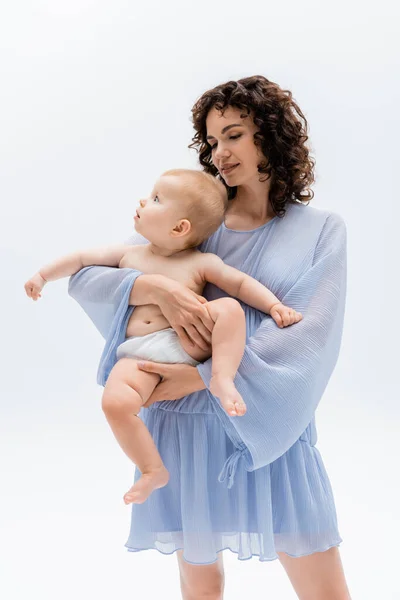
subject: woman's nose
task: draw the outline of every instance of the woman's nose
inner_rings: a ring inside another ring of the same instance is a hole
[[[217,148],[215,152],[215,158],[218,159],[225,158],[229,157],[230,153],[228,149],[229,148],[224,147],[222,143],[220,143]]]

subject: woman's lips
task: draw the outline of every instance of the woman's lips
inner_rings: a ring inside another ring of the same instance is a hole
[[[239,163],[234,165],[233,165],[229,167],[224,167],[222,168],[222,172],[225,176],[225,174],[230,174],[238,165],[239,167]]]

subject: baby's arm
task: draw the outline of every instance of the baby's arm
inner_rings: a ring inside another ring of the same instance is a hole
[[[41,295],[40,293],[46,283],[55,280],[73,275],[86,266],[99,265],[113,267],[118,267],[122,258],[133,246],[121,245],[117,245],[80,251],[64,256],[42,267],[24,286],[28,297],[37,300]]]
[[[201,259],[202,276],[205,281],[212,283],[232,296],[259,310],[269,314],[280,327],[284,327],[298,322],[302,319],[302,315],[294,310],[282,304],[276,296],[261,283],[239,270],[227,265],[217,256],[211,253],[205,253]]]

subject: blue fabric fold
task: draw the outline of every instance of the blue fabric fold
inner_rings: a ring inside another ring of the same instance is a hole
[[[246,451],[239,454],[245,461],[245,468],[251,471],[269,464],[284,454],[299,438],[309,424],[313,422],[316,409],[335,366],[340,348],[343,325],[346,289],[346,229],[343,221],[338,215],[301,206],[293,206],[283,220],[275,221],[246,240],[245,232],[231,232],[223,229],[203,246],[204,251],[212,252],[261,281],[285,303],[303,313],[303,321],[289,328],[279,329],[271,318],[244,305],[247,327],[247,345],[234,382],[247,404],[247,413],[241,417],[229,417],[214,396],[210,397],[226,432],[234,443],[238,438],[246,447]],[[210,385],[212,362],[212,358],[196,367],[206,386]],[[212,286],[207,295],[209,301],[220,296],[221,292]]]
[[[116,361],[116,349],[124,341],[126,329],[129,319],[135,307],[129,305],[130,292],[136,280],[142,273],[132,269],[116,269],[108,267],[95,266],[86,267],[70,278],[69,287],[69,294],[78,301],[105,339],[105,345],[101,356],[97,374],[97,381],[100,385],[104,386],[112,368]]]

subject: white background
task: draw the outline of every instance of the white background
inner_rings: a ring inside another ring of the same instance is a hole
[[[131,555],[124,548],[131,516],[121,497],[132,481],[132,467],[114,442],[100,408],[101,390],[94,381],[103,341],[78,305],[66,294],[66,279],[47,286],[41,301],[35,304],[24,296],[23,284],[43,263],[76,248],[124,240],[132,233],[134,208],[140,196],[149,192],[156,177],[167,168],[197,166],[195,153],[187,149],[192,133],[189,109],[203,91],[224,81],[260,73],[292,92],[309,121],[311,146],[317,162],[314,205],[340,213],[347,222],[349,263],[347,315],[341,357],[317,414],[319,446],[333,486],[343,544],[340,550],[354,600],[398,600],[399,494],[399,313],[396,288],[399,265],[399,188],[397,178],[399,155],[399,74],[398,17],[389,3],[286,1],[279,10],[266,2],[153,2],[74,0],[2,3],[0,18],[1,71],[0,75],[1,325],[0,594],[5,600],[38,599],[180,598],[176,556],[164,556],[153,550]],[[295,599],[295,595],[279,562],[241,561],[225,550],[226,599]]]

